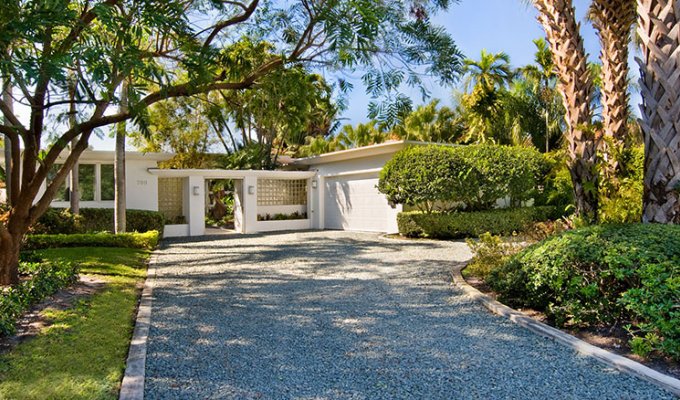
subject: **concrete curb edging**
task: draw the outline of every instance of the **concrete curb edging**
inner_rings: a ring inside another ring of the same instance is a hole
[[[513,309],[489,297],[467,283],[461,274],[462,266],[453,268],[452,274],[454,283],[464,291],[466,295],[479,302],[492,312],[496,314],[507,318],[513,322],[533,332],[556,341],[575,350],[583,355],[591,357],[607,365],[645,380],[658,386],[680,397],[680,380],[659,372],[632,360],[590,344],[575,337],[540,322]]]
[[[153,289],[156,276],[156,269],[157,255],[155,251],[150,258],[147,270],[147,276],[144,285],[136,318],[134,330],[126,362],[126,367],[119,396],[119,400],[143,400],[144,396],[145,370],[147,347],[147,341],[150,327]]]

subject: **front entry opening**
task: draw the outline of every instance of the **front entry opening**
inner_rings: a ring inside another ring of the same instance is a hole
[[[243,209],[241,200],[242,198],[242,180],[230,179],[213,179],[206,181],[206,212],[205,219],[206,233],[212,234],[225,233],[243,233]]]

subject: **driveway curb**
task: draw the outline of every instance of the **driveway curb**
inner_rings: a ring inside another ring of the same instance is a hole
[[[508,318],[513,322],[533,332],[556,341],[575,350],[580,354],[591,357],[609,366],[638,377],[656,385],[680,397],[680,380],[652,369],[640,363],[590,344],[564,332],[542,323],[511,308],[491,298],[470,285],[466,282],[461,273],[463,266],[455,266],[452,271],[453,280],[468,296],[482,304],[493,313]]]
[[[157,253],[153,252],[150,258],[146,277],[136,318],[135,326],[126,362],[126,367],[119,396],[119,400],[143,400],[144,396],[145,367],[146,363],[147,343],[150,328],[153,290],[156,276],[156,271]]]

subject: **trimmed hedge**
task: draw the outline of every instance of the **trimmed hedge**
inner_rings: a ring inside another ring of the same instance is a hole
[[[79,233],[114,232],[114,210],[106,208],[80,208],[80,215],[73,215],[69,211],[64,209],[50,208],[38,221],[32,228],[32,232],[36,234],[70,234]],[[156,211],[140,210],[127,210],[126,217],[127,227],[127,231],[133,232],[163,231],[165,220],[164,216],[160,213]]]
[[[19,268],[22,273],[31,275],[29,279],[0,291],[0,336],[10,335],[16,332],[16,323],[19,317],[33,305],[38,303],[47,297],[55,293],[60,289],[75,283],[78,279],[78,267],[69,263],[22,263]]]
[[[565,232],[529,247],[514,257],[506,264],[490,273],[487,282],[503,301],[516,306],[525,306],[543,310],[559,325],[591,325],[616,323],[628,326],[633,338],[631,344],[634,351],[643,354],[655,351],[680,361],[680,240],[680,225],[627,224],[594,226]]]
[[[542,176],[547,168],[547,159],[535,149],[493,145],[433,146],[413,146],[402,150],[386,163],[381,172],[378,188],[393,203],[416,206],[432,212],[434,202],[449,202],[461,204],[467,211],[492,210],[499,199],[509,199],[512,207],[519,207],[522,203],[537,196],[537,189]]]
[[[115,234],[105,233],[83,234],[32,235],[27,235],[21,250],[28,251],[48,248],[71,247],[117,247],[128,248],[151,249],[155,248],[158,244],[160,235],[158,231],[151,231],[143,233],[131,233]]]
[[[508,209],[498,209],[486,211],[442,213],[404,212],[398,214],[397,220],[400,234],[407,237],[424,237],[440,239],[458,239],[472,237],[477,237],[488,232],[494,235],[507,235],[524,230],[533,223],[562,217],[557,208],[550,206],[542,206],[540,207],[532,207]]]

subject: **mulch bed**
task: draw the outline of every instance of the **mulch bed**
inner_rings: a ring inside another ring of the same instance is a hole
[[[42,312],[48,308],[59,310],[65,310],[71,307],[79,300],[93,295],[100,291],[105,286],[106,282],[95,277],[81,275],[79,282],[52,295],[26,312],[17,323],[17,331],[15,335],[7,337],[0,337],[0,354],[8,351],[18,344],[27,339],[37,335],[42,330],[50,325],[48,319],[43,316]]]
[[[611,352],[628,358],[663,373],[678,379],[680,379],[680,365],[672,360],[660,357],[643,357],[633,353],[628,343],[630,337],[627,331],[621,326],[607,326],[573,329],[557,327],[551,322],[543,312],[531,309],[516,309],[520,312],[538,321],[556,328],[574,336],[590,344],[604,349]],[[489,297],[497,300],[497,293],[493,292],[487,284],[481,279],[474,277],[465,277],[466,282]]]

